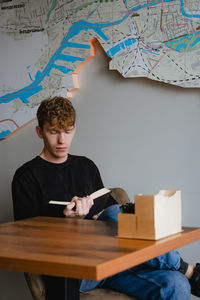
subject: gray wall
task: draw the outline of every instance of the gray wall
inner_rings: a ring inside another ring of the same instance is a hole
[[[107,70],[108,61],[102,51],[98,47],[96,58],[89,62],[81,71],[79,75],[80,89],[73,96],[73,102],[78,114],[77,125],[77,132],[70,153],[85,155],[93,159],[99,167],[105,186],[110,187],[120,186],[126,189],[132,201],[136,193],[154,194],[160,189],[180,189],[182,193],[183,211],[183,226],[199,226],[200,196],[199,188],[200,170],[200,139],[199,135],[200,125],[200,98],[199,89],[184,89],[144,79],[124,79],[116,72]],[[1,153],[0,186],[1,191],[0,210],[0,223],[13,220],[10,186],[13,174],[16,168],[26,161],[40,153],[42,145],[35,133],[35,121],[33,123],[7,139],[0,144]],[[32,300],[25,283],[22,274],[12,272],[0,271],[0,300]],[[180,249],[182,256],[188,261],[194,263],[199,260],[199,241]]]

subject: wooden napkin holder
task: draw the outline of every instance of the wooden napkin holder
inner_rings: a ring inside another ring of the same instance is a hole
[[[152,240],[157,240],[165,237],[182,231],[182,220],[181,197],[181,192],[174,190],[161,190],[155,195],[148,196],[140,194],[135,196],[135,213],[118,213],[118,237],[129,238],[143,239]]]

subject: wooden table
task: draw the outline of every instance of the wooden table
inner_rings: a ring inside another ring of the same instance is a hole
[[[100,280],[112,275],[144,262],[152,258],[200,239],[200,229],[194,228],[184,228],[184,231],[175,235],[156,241],[152,241],[133,239],[124,239],[116,237],[117,231],[117,223],[65,218],[38,217],[29,219],[2,224],[0,226],[0,269],[49,275],[50,280],[54,276],[64,278],[71,278],[70,280],[60,279],[62,282],[62,294],[56,299],[79,299],[78,285],[78,281],[73,279],[81,279]],[[50,295],[48,294],[47,299],[53,299],[52,290],[55,290],[55,286],[50,283],[51,289]],[[68,281],[73,290],[73,293],[67,285]]]

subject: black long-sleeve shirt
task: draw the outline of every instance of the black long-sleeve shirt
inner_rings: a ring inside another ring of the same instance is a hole
[[[37,216],[44,216],[63,217],[64,205],[52,205],[48,203],[50,200],[65,201],[70,201],[74,196],[83,197],[88,195],[103,187],[103,185],[99,171],[95,164],[89,159],[85,157],[72,155],[69,154],[66,162],[57,164],[46,161],[38,156],[21,166],[15,173],[12,184],[12,191],[14,214],[14,218],[17,220]],[[117,202],[109,195],[94,200],[94,204],[91,208],[86,218],[90,218],[104,209],[109,206]]]

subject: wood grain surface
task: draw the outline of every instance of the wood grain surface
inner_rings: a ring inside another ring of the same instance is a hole
[[[196,228],[184,228],[184,232],[156,241],[117,238],[117,224],[112,222],[92,221],[79,219],[63,218],[37,217],[34,218],[7,223],[0,225],[0,269],[24,272],[28,272],[42,274],[83,279],[100,280],[107,277],[146,261],[152,258],[200,239],[200,229]]]

